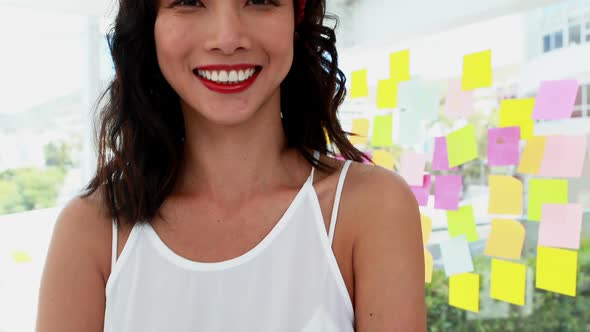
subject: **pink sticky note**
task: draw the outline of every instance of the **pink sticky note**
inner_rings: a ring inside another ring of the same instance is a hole
[[[401,160],[400,174],[410,186],[421,186],[423,182],[423,175],[426,163],[426,155],[422,153],[419,153],[411,151],[405,151],[402,153]]]
[[[505,127],[503,128],[492,128],[488,130],[488,162],[489,166],[497,166],[518,165],[519,161],[519,151],[520,131],[520,127]]]
[[[438,209],[453,210],[457,210],[459,205],[459,201],[462,189],[462,177],[459,175],[440,175],[435,177],[435,208]]]
[[[587,146],[587,137],[584,135],[555,135],[553,136],[547,136],[545,146],[545,151],[541,165],[539,175],[543,176],[560,177],[580,177],[582,174],[584,161],[586,156]]]
[[[448,86],[448,91],[445,106],[445,113],[448,117],[453,118],[466,117],[470,115],[473,107],[472,90],[464,91],[462,88],[462,80],[452,80]]]
[[[446,138],[447,137],[444,136],[440,137],[435,137],[435,145],[433,155],[432,166],[432,170],[455,170],[458,168],[456,167],[449,169]]]
[[[543,204],[541,220],[539,227],[538,240],[539,245],[551,247],[565,248],[578,250],[580,246],[580,240],[582,225],[582,208],[581,204]]]
[[[551,120],[569,118],[571,117],[579,87],[578,81],[574,79],[570,79],[566,80],[542,81],[538,90],[532,117],[533,119],[542,120]]]
[[[431,184],[431,177],[428,173],[423,176],[422,186],[410,186],[410,188],[413,192],[420,207],[421,206],[427,206],[430,192]]]

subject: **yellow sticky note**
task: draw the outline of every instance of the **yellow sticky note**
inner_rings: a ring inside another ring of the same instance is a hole
[[[23,251],[13,251],[11,254],[13,260],[17,263],[24,263],[31,262],[32,259],[28,253]]]
[[[354,145],[359,144],[363,145],[367,143],[368,139],[369,128],[370,124],[369,119],[364,119],[361,118],[357,119],[353,119],[352,124],[352,132],[360,136],[349,136],[349,141]]]
[[[472,273],[463,273],[450,276],[449,279],[449,305],[474,312],[479,312],[479,299],[480,277],[478,274]]]
[[[525,238],[525,229],[523,225],[515,220],[503,219],[493,219],[491,229],[486,246],[483,254],[487,256],[492,256],[509,259],[520,259]]]
[[[432,277],[433,263],[433,259],[432,255],[428,250],[427,248],[424,248],[424,252],[425,270],[425,283],[431,283]]]
[[[367,69],[365,69],[361,70],[353,71],[351,77],[352,82],[351,83],[351,98],[355,98],[368,97]]]
[[[522,99],[506,99],[502,100],[500,106],[499,127],[503,127],[520,126],[520,139],[527,140],[533,135],[534,122],[532,116],[535,104],[535,98],[524,98]]]
[[[546,142],[546,136],[532,136],[526,141],[519,164],[518,168],[518,172],[524,174],[539,174],[541,164],[543,160]]]
[[[462,89],[465,90],[472,90],[477,88],[488,87],[492,86],[492,67],[491,50],[487,50],[485,51],[471,54],[464,56],[463,66]]]
[[[371,143],[372,147],[389,147],[393,145],[392,137],[393,121],[393,117],[392,113],[387,115],[379,116],[375,116],[373,122],[373,133]]]
[[[542,205],[546,203],[564,204],[568,202],[568,180],[564,179],[538,179],[529,179],[528,204],[528,219],[534,221],[540,221],[541,217]]]
[[[410,79],[410,54],[409,49],[401,51],[395,52],[390,54],[390,79],[397,82],[402,81],[406,81]]]
[[[398,92],[397,87],[397,82],[390,79],[388,80],[379,80],[378,84],[377,93],[377,108],[382,109],[393,108],[397,108],[397,96]]]
[[[526,266],[522,264],[505,261],[496,259],[492,259],[491,266],[491,280],[490,297],[499,300],[518,305],[523,306],[525,302],[526,272]]]
[[[454,167],[472,160],[476,159],[478,155],[478,148],[474,129],[473,125],[469,124],[462,128],[451,133],[446,137],[447,143],[447,151],[449,167]]]
[[[393,170],[394,164],[395,163],[393,154],[390,153],[386,151],[380,150],[375,150],[377,151],[373,151],[372,158],[372,159],[375,164],[383,167],[390,170]]]
[[[447,216],[448,230],[450,236],[453,237],[461,235],[465,235],[469,242],[473,242],[478,240],[478,234],[476,228],[474,214],[472,205],[461,206],[458,210],[447,210],[446,212]]]
[[[489,177],[489,186],[490,190],[489,199],[488,213],[493,214],[501,214],[522,215],[523,195],[523,188],[522,184],[518,179],[511,176],[491,175]]]
[[[578,252],[575,251],[541,246],[537,246],[536,273],[536,288],[542,289],[570,296],[576,296],[576,287]]]
[[[427,216],[423,214],[420,214],[421,218],[421,226],[422,232],[423,244],[426,245],[429,239],[432,229],[432,219]]]

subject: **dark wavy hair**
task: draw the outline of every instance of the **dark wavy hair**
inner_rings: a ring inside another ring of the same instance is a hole
[[[110,215],[129,224],[150,220],[157,214],[162,203],[172,191],[179,172],[183,151],[184,121],[180,106],[180,98],[164,78],[157,63],[154,35],[154,27],[158,9],[158,0],[119,0],[119,11],[107,34],[107,39],[116,75],[99,98],[99,102],[108,95],[105,105],[97,113],[95,128],[97,134],[98,156],[96,173],[85,187],[81,197],[87,197],[104,185],[103,200]],[[291,69],[281,85],[281,109],[288,148],[296,148],[310,164],[323,170],[334,168],[329,165],[314,159],[310,150],[314,149],[326,154],[335,152],[330,149],[333,144],[345,159],[357,161],[370,160],[369,156],[355,148],[349,141],[337,118],[337,110],[346,95],[345,75],[338,67],[335,30],[339,18],[326,13],[325,0],[307,0],[302,21],[296,26],[294,44],[294,57]],[[334,28],[322,25],[326,18],[335,20]],[[299,8],[294,0],[295,18]]]

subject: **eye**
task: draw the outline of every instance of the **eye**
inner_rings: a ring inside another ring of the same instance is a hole
[[[246,4],[250,4],[257,5],[266,6],[271,5],[276,6],[278,5],[277,0],[247,0],[246,3]]]
[[[170,7],[178,5],[180,6],[197,7],[204,7],[201,1],[199,0],[175,0]]]

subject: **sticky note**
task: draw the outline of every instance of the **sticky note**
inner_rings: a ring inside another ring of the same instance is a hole
[[[374,147],[389,147],[393,145],[392,136],[393,121],[393,117],[392,113],[387,115],[377,116],[374,117],[373,126],[373,135],[371,141],[371,145]]]
[[[488,87],[492,86],[492,65],[491,50],[485,50],[487,51],[478,52],[464,56],[463,65],[462,88],[464,90],[472,90],[477,88]]]
[[[518,165],[519,159],[520,127],[506,127],[504,128],[490,128],[488,131],[488,166],[497,166]]]
[[[511,176],[497,175],[489,175],[489,191],[490,189],[488,211],[491,214],[506,214],[522,216],[523,196],[523,187],[521,182],[516,178]]]
[[[541,217],[542,205],[548,203],[554,203],[563,204],[568,203],[568,181],[559,179],[529,179],[528,204],[528,219],[534,221],[540,221]]]
[[[453,210],[457,210],[459,206],[459,201],[462,190],[462,177],[459,175],[440,175],[435,177],[435,208],[438,209]]]
[[[405,81],[410,79],[410,49],[400,51],[396,52],[390,54],[390,79],[394,81]]]
[[[380,150],[375,150],[372,155],[372,159],[375,164],[390,170],[393,170],[394,164],[394,156],[390,153],[386,151]]]
[[[427,206],[430,194],[431,182],[431,175],[429,174],[425,174],[423,175],[422,184],[419,186],[411,186],[410,184],[410,188],[414,194],[419,206]]]
[[[422,122],[436,120],[439,116],[441,88],[435,83],[418,79],[411,79],[413,80],[400,82],[398,84],[398,108],[400,108],[400,117],[403,113],[404,118],[409,118],[413,121]]]
[[[353,71],[351,75],[351,98],[355,98],[368,97],[367,69],[363,69],[361,70]]]
[[[546,136],[531,136],[526,142],[518,168],[518,172],[524,174],[538,174],[540,170],[542,161],[544,157],[546,142]]]
[[[577,251],[546,247],[542,246],[537,246],[536,269],[536,273],[535,277],[536,283],[536,288],[542,289],[570,296],[576,296],[576,281],[577,275],[578,253]]]
[[[492,259],[491,266],[491,278],[490,297],[499,300],[517,305],[523,306],[525,302],[526,274],[526,266],[522,264],[505,261],[496,259]]]
[[[464,273],[449,277],[449,305],[462,309],[474,312],[479,312],[479,303],[480,275],[473,273]]]
[[[369,119],[359,118],[352,120],[352,127],[351,132],[356,134],[360,136],[355,136],[349,135],[349,141],[354,145],[358,144],[363,145],[367,143],[370,124]]]
[[[447,95],[445,103],[445,115],[452,119],[463,118],[468,117],[472,113],[473,103],[472,91],[464,91],[461,86],[462,84],[460,80],[452,80],[449,82]]]
[[[427,248],[424,248],[424,252],[425,270],[425,282],[427,283],[431,283],[432,278],[433,264],[433,259],[432,255],[428,250]]]
[[[579,88],[579,84],[577,80],[573,79],[569,79],[563,80],[542,81],[537,92],[536,102],[532,116],[533,119],[542,120],[552,120],[570,118],[573,111],[576,98]]]
[[[31,262],[32,259],[28,253],[24,251],[13,251],[11,254],[13,261],[17,263],[26,263]]]
[[[543,155],[543,159],[540,166],[539,175],[543,176],[560,177],[580,177],[582,174],[584,162],[586,158],[587,144],[587,135],[556,135],[546,137],[545,151]]]
[[[538,240],[538,244],[543,246],[563,248],[576,249],[580,249],[580,243],[583,215],[582,204],[542,204],[542,210],[541,221],[539,227]]]
[[[426,245],[428,241],[431,234],[432,228],[432,219],[429,217],[421,213],[420,215],[421,217],[421,228],[422,232],[423,244]]]
[[[379,80],[377,90],[377,108],[381,109],[396,108],[397,106],[397,94],[398,96],[397,87],[397,82],[390,80]]]
[[[407,150],[402,153],[401,159],[400,174],[406,181],[410,186],[418,186],[423,184],[423,175],[426,164],[426,154]]]
[[[435,137],[435,141],[434,148],[432,164],[432,170],[456,170],[457,168],[449,168],[446,137],[442,136],[440,137]]]
[[[440,243],[440,250],[445,272],[447,277],[466,272],[470,272],[474,270],[472,258],[467,239],[465,235],[462,235],[453,237]]]
[[[534,121],[532,115],[535,104],[535,98],[524,98],[522,99],[505,99],[500,102],[499,127],[509,127],[516,126],[520,127],[520,138],[525,140],[529,138],[533,135]]]
[[[525,239],[525,229],[523,225],[517,221],[508,219],[493,219],[491,229],[483,255],[509,259],[520,259]]]
[[[449,167],[454,167],[472,160],[476,159],[478,155],[477,141],[476,138],[474,128],[470,123],[464,127],[451,133],[446,137],[448,153]]]
[[[419,144],[423,136],[424,128],[424,121],[420,118],[420,114],[407,110],[401,108],[399,115],[399,125],[397,126],[398,130],[396,143],[409,146],[413,146]]]
[[[470,243],[478,240],[478,236],[476,228],[474,215],[472,205],[467,205],[465,206],[461,206],[458,210],[454,211],[446,211],[447,216],[448,230],[450,236],[453,237],[461,235],[465,235]]]

